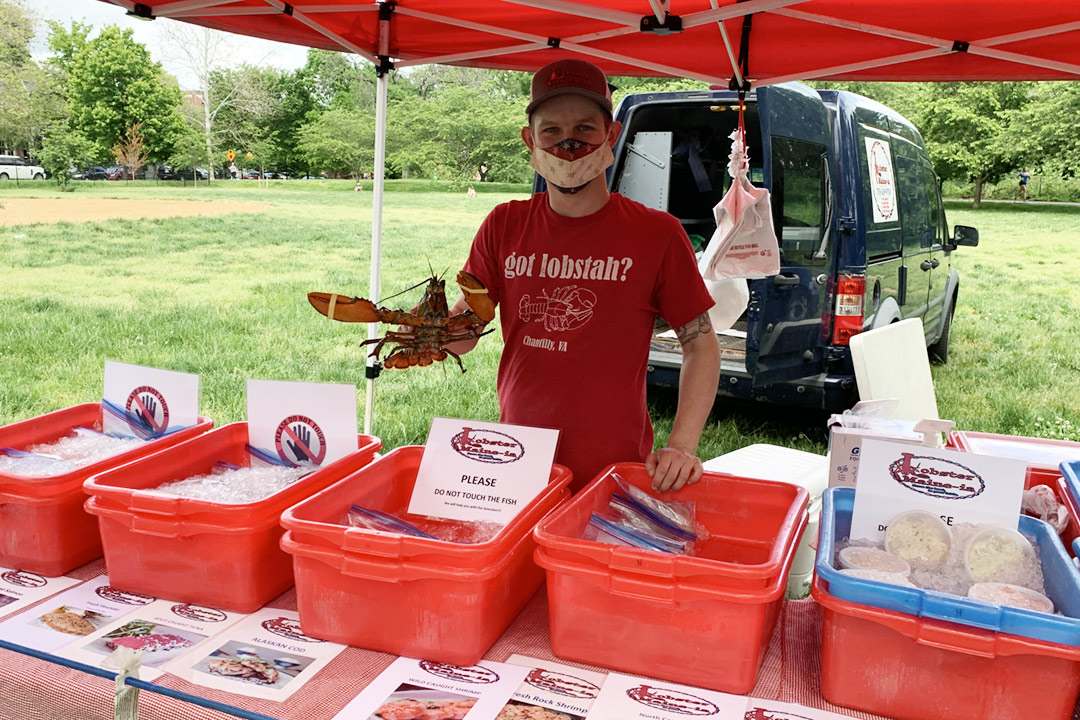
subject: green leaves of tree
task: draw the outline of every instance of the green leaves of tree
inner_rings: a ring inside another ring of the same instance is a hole
[[[80,131],[99,148],[98,158],[104,158],[132,124],[142,122],[142,131],[151,160],[162,161],[168,156],[176,139],[185,128],[178,110],[181,100],[180,91],[174,80],[164,74],[159,63],[152,62],[146,47],[134,42],[132,30],[109,26],[73,56],[68,84],[68,98],[73,126]]]

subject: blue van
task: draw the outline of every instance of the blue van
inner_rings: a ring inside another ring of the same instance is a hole
[[[749,281],[749,303],[734,327],[718,333],[722,349],[722,375],[719,394],[831,410],[849,408],[858,397],[848,343],[854,334],[912,317],[922,318],[929,355],[942,363],[947,360],[951,324],[959,289],[959,277],[950,260],[958,245],[977,245],[977,230],[960,225],[950,235],[936,177],[919,131],[902,116],[881,104],[850,92],[815,90],[796,82],[756,89],[746,97],[745,125],[751,162],[750,181],[771,191],[774,225],[780,246],[781,268],[776,276]],[[703,249],[716,227],[712,211],[731,183],[727,170],[731,134],[738,122],[738,97],[731,91],[694,91],[630,95],[619,104],[614,117],[624,124],[609,181],[612,190],[677,216],[697,247]],[[677,387],[681,362],[679,344],[665,326],[658,324],[651,347],[647,382],[657,386]]]

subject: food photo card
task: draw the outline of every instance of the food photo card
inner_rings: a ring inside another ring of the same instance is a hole
[[[712,717],[724,720],[742,720],[747,708],[747,697],[660,681],[637,678],[611,672],[607,677],[601,690],[588,716],[588,720],[684,720],[689,716]]]
[[[920,446],[912,446],[868,438],[862,447],[853,511],[850,537],[876,541],[881,540],[888,525],[899,513],[909,510],[922,510],[940,516],[947,525],[962,523],[1005,525],[1015,529],[1018,525],[1026,474],[1026,464],[1019,460]]]
[[[411,514],[471,522],[508,523],[547,486],[558,442],[558,430],[443,418],[433,418],[408,509]]]
[[[107,576],[102,575],[58,594],[49,601],[0,622],[0,639],[44,652],[52,652],[81,638],[92,634],[112,622],[126,616],[156,600],[152,597],[111,588]]]
[[[195,605],[164,600],[157,600],[75,642],[57,650],[55,654],[87,665],[102,666],[107,657],[122,646],[143,653],[140,670],[140,679],[152,681],[163,674],[162,666],[188,652],[193,651],[212,636],[220,633],[247,615]]]
[[[199,375],[109,361],[105,361],[104,374],[104,404],[102,416],[102,431],[108,434],[132,436],[140,438],[153,438],[197,424],[199,403]]]
[[[766,700],[755,698],[749,698],[745,715],[745,720],[850,720],[850,718],[830,711],[812,708],[797,704]]]
[[[202,651],[189,654],[164,666],[165,670],[195,684],[227,692],[279,702],[288,698],[311,679],[327,664],[344,650],[346,646],[306,636],[300,629],[298,614],[292,611],[265,608],[250,615],[202,646]]]
[[[255,380],[247,380],[247,414],[249,442],[254,457],[266,464],[294,467],[309,466],[324,466],[357,450],[357,426],[356,389],[354,385]]]
[[[79,580],[66,577],[50,578],[30,572],[0,567],[0,616],[7,616],[41,600],[80,583]]]
[[[483,661],[474,666],[462,667],[431,661],[400,658],[395,661],[335,716],[334,720],[417,720],[435,717],[445,720],[496,720],[530,670],[526,667]]]
[[[507,660],[507,664],[520,665],[530,669],[524,681],[504,708],[502,715],[514,720],[527,718],[531,720],[582,720],[586,717],[604,682],[606,674],[521,655],[514,654]]]

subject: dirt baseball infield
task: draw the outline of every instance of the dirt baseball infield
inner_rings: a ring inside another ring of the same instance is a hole
[[[136,200],[92,198],[13,198],[0,196],[0,226],[9,226],[40,223],[73,222],[87,222],[111,219],[147,219],[192,216],[214,216],[232,213],[250,213],[264,211],[271,206],[265,203],[142,199]]]

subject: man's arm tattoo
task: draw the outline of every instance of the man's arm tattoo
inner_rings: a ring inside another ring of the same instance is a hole
[[[693,320],[680,328],[676,329],[676,332],[680,345],[684,346],[693,340],[701,334],[713,332],[713,330],[708,313],[703,313]]]

